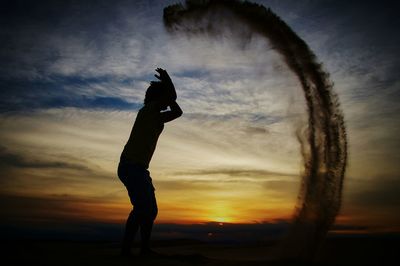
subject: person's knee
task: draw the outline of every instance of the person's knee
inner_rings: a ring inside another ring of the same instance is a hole
[[[150,220],[155,220],[157,216],[158,212],[158,209],[156,205],[147,204],[143,205],[136,204],[134,207],[134,211],[137,216],[141,218],[139,219]]]
[[[155,220],[158,214],[158,210],[157,206],[153,206],[152,210],[151,211],[150,218],[153,220]]]
[[[158,210],[157,206],[153,206],[149,205],[151,206],[147,206],[143,212],[142,210],[142,215],[144,219],[149,220],[155,220],[158,214]]]

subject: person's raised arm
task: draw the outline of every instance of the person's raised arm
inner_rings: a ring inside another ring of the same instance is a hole
[[[183,114],[183,112],[179,105],[178,105],[176,101],[174,101],[169,105],[170,109],[170,110],[161,113],[161,118],[164,123],[170,122],[171,121],[179,117]]]
[[[165,85],[168,92],[173,101],[176,101],[177,97],[176,91],[173,83],[167,71],[161,68],[157,68],[156,70],[159,74],[160,75],[155,74],[156,79],[157,78]]]

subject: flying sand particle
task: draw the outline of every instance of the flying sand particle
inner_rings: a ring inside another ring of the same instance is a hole
[[[282,258],[312,260],[315,256],[336,216],[340,209],[344,176],[347,160],[347,141],[343,115],[339,105],[338,96],[332,91],[333,87],[328,74],[322,68],[315,55],[308,46],[288,25],[269,9],[261,5],[245,1],[231,0],[203,0],[201,1],[186,1],[185,5],[179,4],[169,6],[164,9],[164,23],[167,30],[171,33],[183,33],[187,35],[197,35],[206,34],[211,37],[215,37],[222,33],[217,27],[230,27],[232,20],[238,21],[246,25],[253,31],[268,39],[274,48],[282,57],[291,71],[296,75],[301,84],[307,104],[308,120],[308,128],[304,131],[298,130],[297,137],[301,145],[301,153],[304,164],[304,170],[301,177],[302,181],[292,227],[289,234],[282,242]],[[250,38],[248,34],[243,39]]]

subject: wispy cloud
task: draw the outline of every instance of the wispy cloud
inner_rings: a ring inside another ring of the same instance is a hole
[[[2,166],[0,171],[4,173],[4,168],[8,168],[12,167],[19,168],[64,168],[84,171],[89,169],[83,164],[71,163],[63,161],[55,161],[57,160],[52,161],[38,160],[30,158],[24,157],[24,155],[13,153],[7,150],[7,148],[0,146],[0,166]]]
[[[4,195],[0,195],[1,200],[2,212],[1,217],[2,225],[10,225],[14,223],[26,225],[30,223],[35,225],[42,222],[51,223],[58,223],[98,221],[106,221],[105,217],[111,218],[106,222],[121,222],[125,217],[124,212],[125,208],[111,203],[106,199],[73,196],[66,194],[41,196],[39,195],[32,196],[22,195]]]

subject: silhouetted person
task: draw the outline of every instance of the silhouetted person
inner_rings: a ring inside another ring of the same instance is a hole
[[[127,189],[133,208],[128,217],[126,224],[121,253],[124,256],[130,255],[131,247],[136,234],[139,228],[141,233],[141,255],[151,255],[156,253],[149,248],[149,241],[154,221],[157,215],[158,210],[154,190],[155,190],[148,169],[150,161],[156,147],[157,141],[164,127],[164,123],[174,120],[182,115],[182,110],[176,102],[176,94],[174,86],[167,72],[161,68],[157,68],[158,75],[154,75],[161,81],[152,81],[146,92],[144,102],[144,106],[139,110],[129,138],[122,152],[118,169],[118,176]]]

